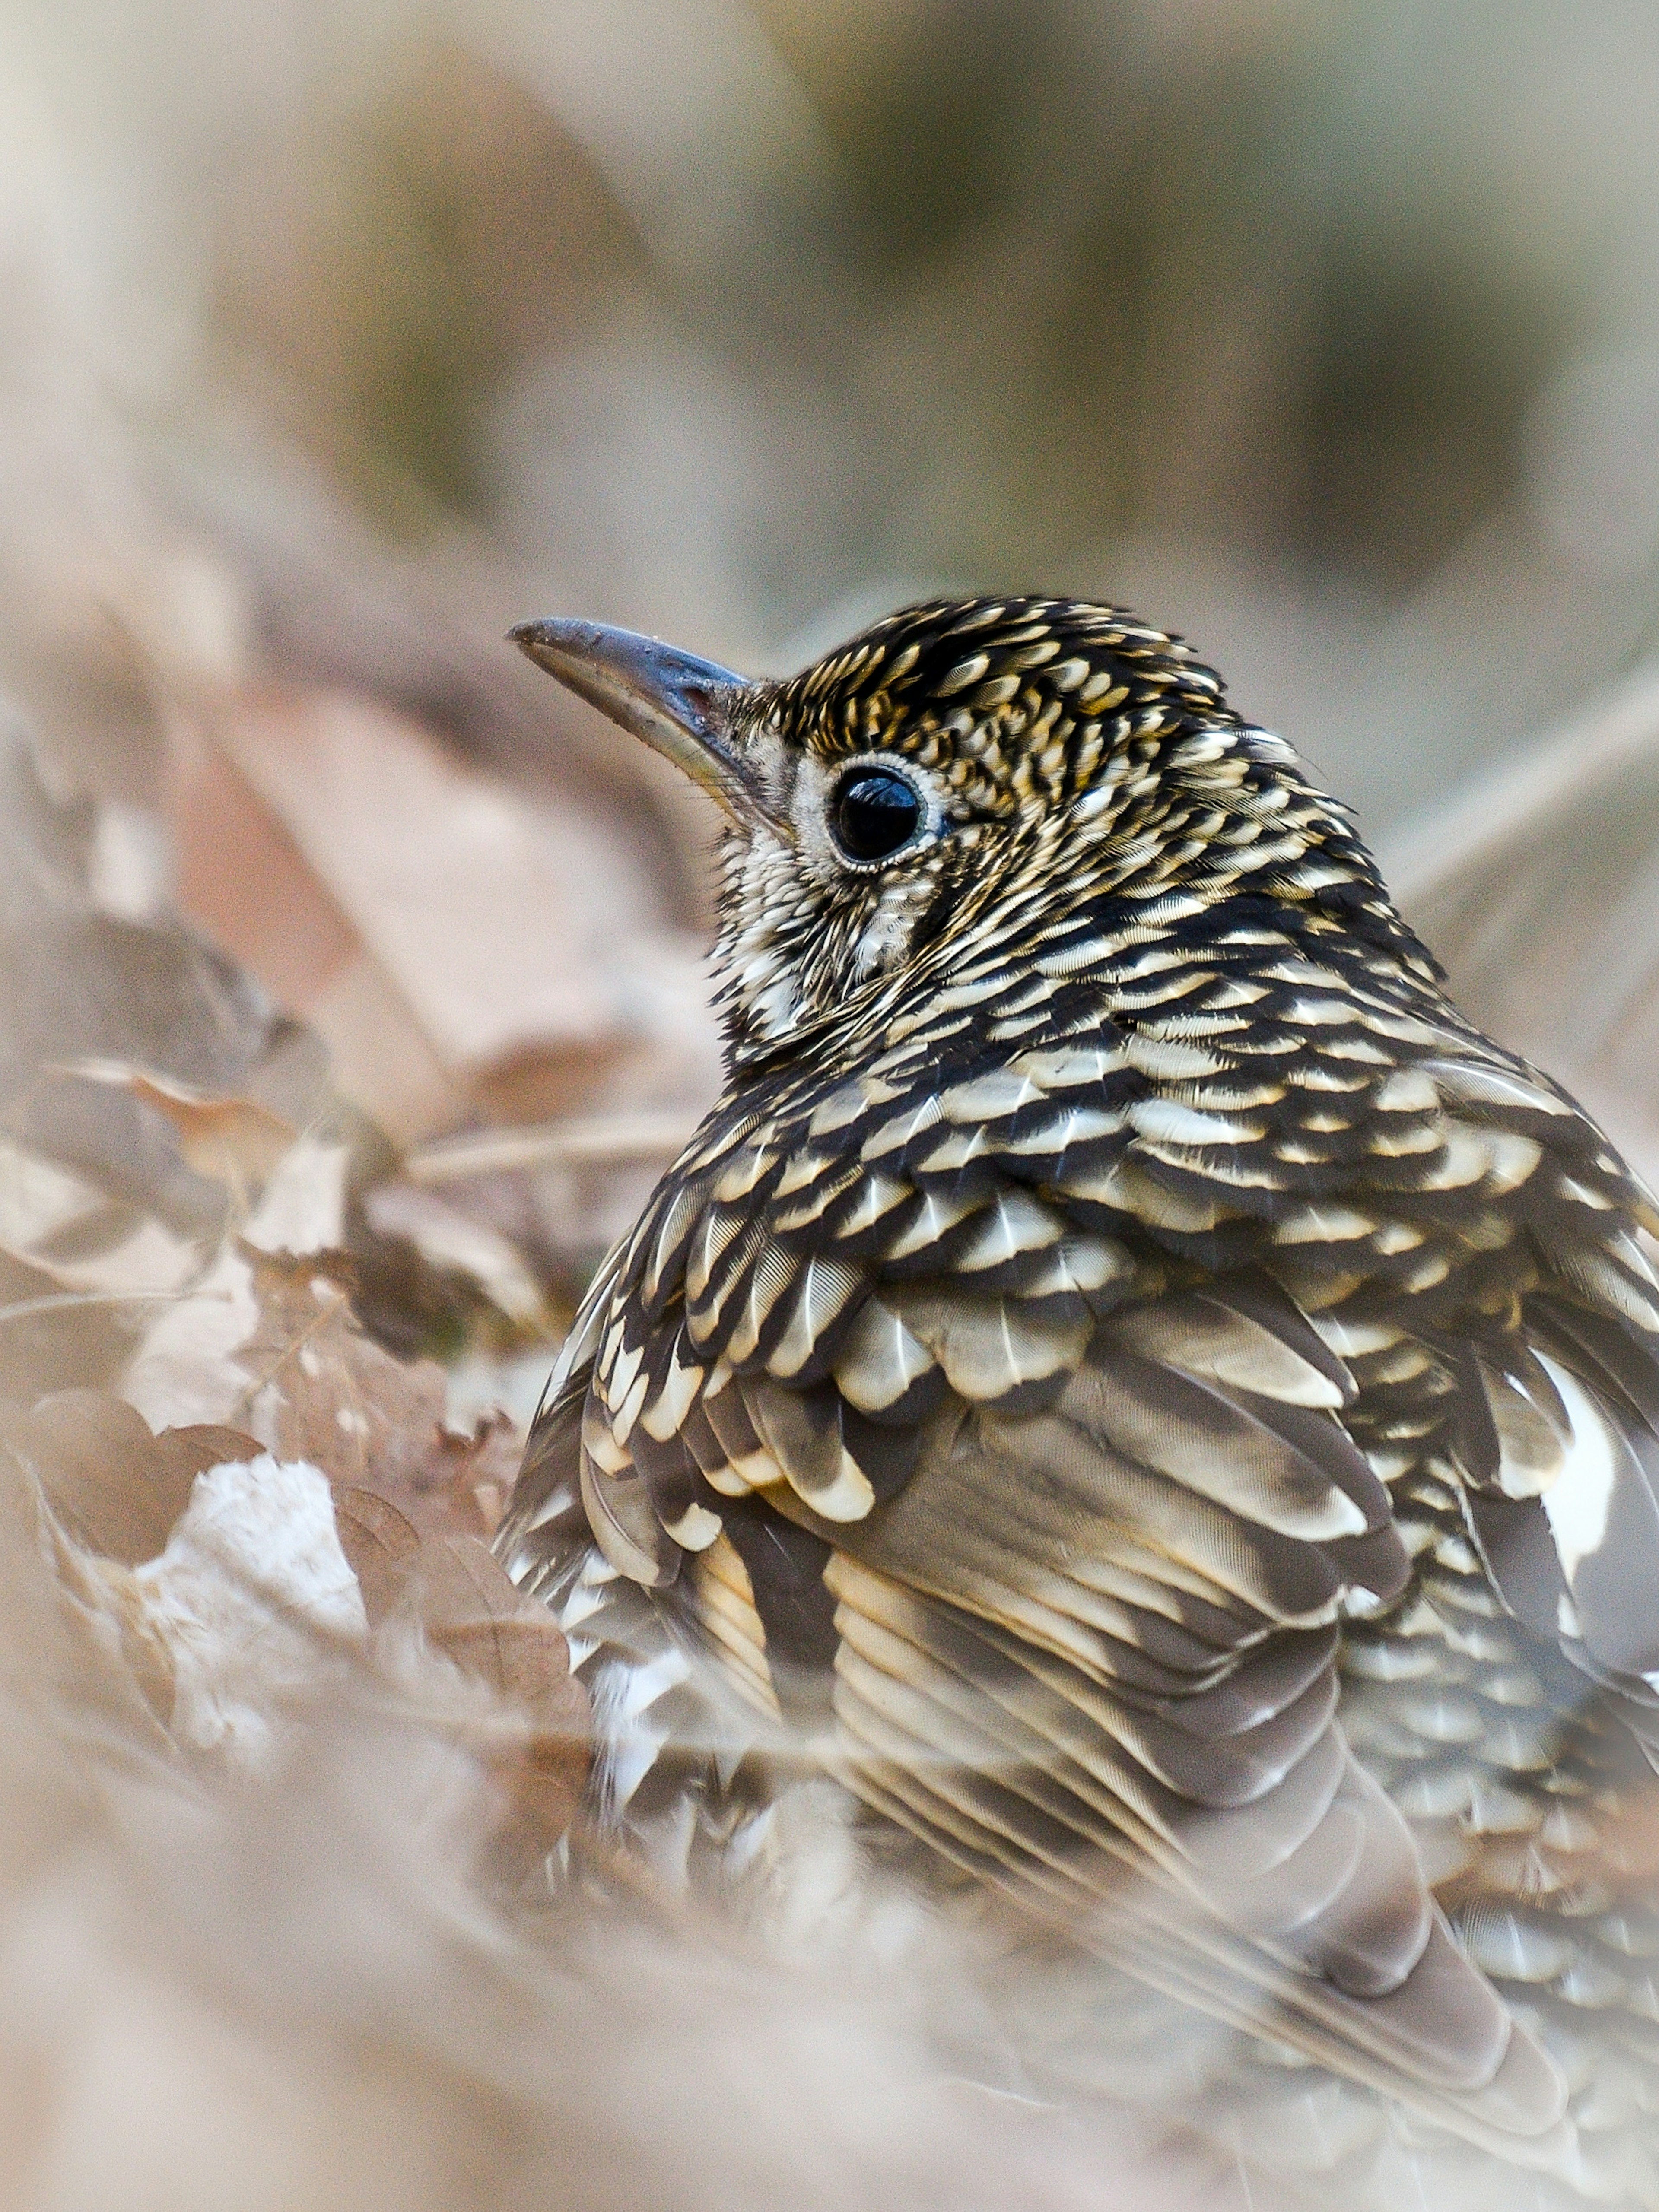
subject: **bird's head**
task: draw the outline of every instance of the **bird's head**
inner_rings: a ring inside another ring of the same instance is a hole
[[[1135,905],[1175,894],[1212,902],[1245,884],[1271,896],[1370,903],[1380,892],[1346,814],[1308,785],[1284,741],[1244,724],[1226,703],[1220,680],[1179,641],[1118,609],[1074,601],[1016,599],[930,603],[891,615],[793,678],[753,681],[648,638],[576,619],[530,621],[511,634],[532,659],[685,769],[727,815],[717,960],[731,1051],[738,1063],[830,1022],[854,1022],[940,977],[988,931],[1006,938],[1011,953],[1087,899]]]

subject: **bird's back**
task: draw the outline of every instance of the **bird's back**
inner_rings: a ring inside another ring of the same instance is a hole
[[[1064,879],[1052,854],[864,1006],[740,1059],[731,1087],[589,1293],[502,1533],[513,1571],[559,1605],[610,1739],[600,1810],[656,1838],[725,1848],[790,1777],[828,1770],[879,1820],[1087,1953],[1243,2035],[1281,2091],[1287,2052],[1375,2115],[1392,2112],[1602,2203],[1659,2200],[1644,2124],[1659,2103],[1659,1918],[1647,1901],[1659,1711],[1659,1289],[1637,1240],[1652,1202],[1570,1098],[1464,1024],[1354,850],[1290,836],[1298,800],[1205,811],[1210,763],[1273,764],[1276,739],[1198,732],[1156,850]],[[1176,862],[1199,833],[1250,851],[1250,870],[1194,896]],[[1278,876],[1261,866],[1263,837],[1296,847]]]

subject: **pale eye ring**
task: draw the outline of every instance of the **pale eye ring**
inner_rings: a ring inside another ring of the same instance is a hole
[[[828,816],[832,836],[843,857],[854,865],[868,866],[890,857],[913,842],[927,818],[927,809],[913,782],[896,769],[878,762],[861,763],[847,773],[830,794]]]

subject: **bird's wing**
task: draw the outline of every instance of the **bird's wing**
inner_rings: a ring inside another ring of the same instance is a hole
[[[915,1477],[883,1514],[851,1527],[811,1523],[834,1550],[824,1577],[836,1603],[836,1711],[860,1794],[941,1850],[1208,2010],[1272,2033],[1465,2129],[1543,2135],[1563,2108],[1552,2069],[1445,1935],[1403,1822],[1347,1753],[1336,1720],[1335,1611],[1345,1587],[1392,1595],[1406,1572],[1384,1496],[1341,1427],[1340,1371],[1299,1317],[1255,1279],[1140,1304],[1102,1322],[1087,1356],[1054,1405],[1022,1414],[951,1405],[929,1419]]]
[[[807,1100],[788,1121],[718,1121],[668,1181],[579,1320],[566,1426],[590,1523],[612,1563],[638,1584],[700,1582],[731,1547],[743,1568],[717,1577],[754,1614],[756,1647],[782,1649],[781,1605],[835,1662],[835,1705],[855,1788],[940,1849],[1137,1958],[1144,1971],[1224,2017],[1251,2021],[1470,2130],[1547,2131],[1560,2112],[1559,2082],[1439,1923],[1404,1825],[1349,1757],[1334,1722],[1334,1624],[1345,1591],[1395,1595],[1407,1572],[1385,1493],[1342,1425],[1352,1381],[1291,1300],[1262,1271],[1237,1268],[1199,1282],[1179,1247],[1218,1224],[1158,1170],[1175,1144],[1213,1145],[1216,1131],[1156,1100],[1116,1039],[1097,1034],[1016,1053],[990,1069],[896,1096],[877,1073]],[[533,1573],[540,1477],[523,1486],[507,1544]],[[817,1547],[803,1558],[776,1539],[789,1526]]]
[[[1341,1425],[1346,1375],[1289,1302],[1261,1278],[1241,1277],[1108,1316],[1055,1401],[1030,1411],[979,1408],[951,1389],[912,1426],[910,1477],[880,1513],[836,1523],[811,1512],[794,1480],[722,1504],[726,1533],[678,1577],[698,1587],[729,1546],[740,1565],[717,1578],[750,1622],[751,1668],[763,1691],[781,1680],[778,1658],[830,1666],[842,1771],[860,1796],[943,1852],[1205,2012],[1276,2037],[1477,2138],[1540,2139],[1559,2118],[1561,2091],[1550,2067],[1445,1934],[1402,1822],[1349,1755],[1335,1721],[1338,1596],[1358,1583],[1389,1595],[1406,1571],[1383,1494]],[[800,1470],[826,1408],[758,1371],[732,1381],[733,1404],[714,1409],[729,1450]],[[580,1400],[570,1391],[539,1435],[542,1460],[562,1468],[568,1510]],[[708,1623],[738,1659],[745,1644]]]
[[[1352,1350],[1355,1374],[1401,1376],[1401,1434],[1457,1489],[1469,1537],[1504,1606],[1534,1634],[1559,1644],[1582,1673],[1609,1692],[1620,1714],[1657,1764],[1659,1758],[1659,1286],[1638,1230],[1659,1231],[1659,1206],[1585,1114],[1553,1085],[1476,1036],[1449,1036],[1404,1079],[1430,1090],[1437,1103],[1422,1128],[1440,1141],[1416,1152],[1413,1180],[1387,1153],[1366,1161],[1350,1178],[1348,1200],[1400,1247],[1400,1263],[1423,1270],[1424,1288],[1413,1293],[1371,1272],[1357,1296],[1321,1316],[1325,1340]],[[1291,1252],[1273,1255],[1277,1273],[1306,1297],[1315,1290],[1314,1266]],[[1393,1460],[1385,1419],[1370,1438],[1373,1466]],[[1438,1406],[1433,1435],[1425,1436],[1424,1403]],[[1371,1395],[1387,1405],[1386,1380]]]
[[[1536,1094],[1534,1123],[1546,1165],[1530,1178],[1516,1212],[1537,1262],[1517,1327],[1475,1335],[1457,1351],[1455,1455],[1470,1535],[1505,1607],[1538,1637],[1555,1640],[1580,1672],[1599,1686],[1654,1765],[1659,1767],[1659,1283],[1636,1230],[1659,1231],[1659,1207],[1583,1116],[1547,1126],[1548,1094]]]

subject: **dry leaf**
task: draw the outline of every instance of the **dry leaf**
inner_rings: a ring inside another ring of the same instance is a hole
[[[57,1519],[79,1544],[106,1558],[133,1567],[160,1554],[188,1503],[196,1476],[211,1466],[255,1458],[264,1448],[246,1434],[218,1425],[173,1429],[154,1437],[142,1416],[120,1397],[89,1390],[69,1390],[43,1398],[31,1411],[12,1410],[4,1420],[4,1441],[35,1477]]]
[[[161,1222],[118,1200],[112,1200],[33,1247],[25,1256],[46,1271],[62,1289],[110,1293],[112,1306],[133,1310],[184,1290],[202,1268],[202,1247],[197,1239],[177,1235]]]
[[[507,1633],[496,1648],[507,1656],[510,1678],[517,1686],[515,1699],[530,1719],[528,1732],[509,1753],[498,1754],[490,1763],[497,1781],[507,1792],[507,1810],[495,1842],[501,1871],[509,1880],[522,1879],[556,1846],[580,1808],[591,1764],[591,1706],[583,1687],[568,1670],[568,1653],[556,1624],[544,1611],[539,1621],[526,1614],[495,1626]]]
[[[460,1524],[487,1538],[493,1535],[517,1477],[523,1449],[523,1436],[510,1416],[497,1409],[482,1415],[469,1435],[445,1427],[437,1438],[429,1468],[434,1487],[445,1492],[453,1503]]]
[[[8,1139],[0,1139],[0,1244],[22,1253],[107,1205],[106,1194],[88,1180],[34,1151]]]
[[[259,1320],[252,1336],[238,1351],[238,1361],[249,1375],[245,1397],[252,1423],[280,1459],[308,1461],[337,1484],[365,1484],[385,1491],[402,1486],[430,1450],[446,1403],[442,1370],[431,1362],[403,1364],[364,1336],[354,1320],[348,1289],[311,1261],[301,1265],[264,1254],[250,1254]]]
[[[191,1168],[240,1192],[265,1183],[295,1141],[296,1131],[269,1109],[246,1097],[204,1093],[157,1072],[120,1060],[86,1060],[52,1069],[122,1091],[163,1114],[178,1133],[181,1156]]]
[[[392,1182],[368,1193],[364,1207],[369,1224],[379,1235],[408,1241],[432,1269],[464,1276],[517,1328],[551,1338],[551,1325],[541,1289],[521,1255],[506,1237],[411,1182]]]
[[[240,1422],[246,1414],[250,1377],[241,1357],[260,1323],[252,1267],[238,1252],[221,1251],[206,1273],[185,1292],[163,1304],[149,1321],[121,1381],[121,1392],[155,1428],[202,1422]]]
[[[354,1486],[335,1492],[336,1523],[343,1549],[356,1574],[371,1626],[411,1607],[417,1614],[428,1643],[489,1689],[497,1708],[488,1719],[459,1723],[458,1737],[489,1769],[503,1796],[495,1848],[501,1871],[521,1875],[558,1842],[579,1803],[589,1763],[590,1711],[586,1693],[571,1675],[567,1641],[545,1607],[523,1596],[487,1547],[474,1536],[434,1534],[425,1537],[398,1508],[374,1491]]]
[[[131,1341],[121,1325],[121,1304],[95,1292],[65,1290],[52,1273],[0,1250],[0,1395],[27,1405],[44,1393],[113,1378]]]
[[[340,1543],[328,1486],[318,1470],[301,1462],[281,1463],[263,1452],[250,1462],[218,1463],[195,1483],[188,1508],[174,1528],[163,1553],[137,1572],[149,1622],[167,1646],[176,1682],[171,1727],[179,1741],[253,1771],[267,1765],[275,1746],[295,1725],[294,1696],[310,1698],[344,1676],[351,1647],[362,1645],[368,1627],[360,1591]]]
[[[132,1567],[160,1553],[187,1502],[196,1468],[162,1454],[143,1417],[123,1400],[105,1393],[74,1389],[51,1395],[7,1424],[6,1443],[37,1480],[55,1516],[68,1533],[88,1549]]]
[[[409,1587],[414,1565],[422,1548],[421,1533],[406,1516],[375,1491],[348,1485],[333,1491],[336,1522],[342,1548],[358,1581],[371,1628],[397,1609]]]
[[[444,751],[420,726],[362,700],[313,696],[289,717],[243,715],[229,734],[238,763],[285,823],[418,1017],[445,1066],[469,1071],[537,1045],[581,1054],[606,1041],[619,1024],[611,974],[646,921],[649,896],[633,872],[623,875],[589,826],[556,811],[538,810]]]
[[[337,1085],[398,1141],[447,1125],[465,1108],[465,1091],[441,1060],[402,994],[366,945],[331,888],[222,744],[175,716],[172,725],[166,808],[178,859],[176,892],[180,906],[265,985],[277,1001],[301,1016],[329,1047]],[[237,703],[228,701],[225,712],[232,723],[242,718]]]
[[[161,1747],[173,1694],[172,1664],[165,1644],[149,1623],[133,1570],[85,1550],[61,1526],[27,1456],[12,1447],[10,1427],[19,1410],[8,1407],[6,1425],[0,1435],[0,1512],[10,1532],[23,1533],[33,1553],[52,1568],[51,1595],[65,1644],[57,1656],[73,1686],[73,1695]],[[48,1663],[51,1655],[37,1641],[30,1654],[33,1666]]]
[[[82,1647],[94,1646],[103,1664],[106,1701],[130,1713],[133,1701],[122,1694],[118,1677],[124,1674],[161,1730],[170,1729],[178,1685],[172,1650],[154,1620],[149,1599],[134,1569],[80,1548],[59,1529],[52,1529],[52,1547],[60,1614]]]
[[[199,1424],[164,1429],[155,1439],[156,1451],[169,1480],[188,1480],[186,1486],[199,1474],[216,1466],[252,1461],[265,1449],[258,1439],[241,1431],[217,1424]]]
[[[477,1536],[436,1534],[423,1542],[417,1571],[421,1613],[434,1639],[441,1640],[451,1630],[477,1622],[510,1618],[526,1601],[498,1561]]]
[[[366,1486],[394,1503],[424,1533],[443,1529],[481,1536],[491,1525],[474,1490],[497,1477],[501,1453],[496,1428],[486,1423],[472,1440],[454,1437],[442,1426],[447,1391],[443,1370],[429,1360],[406,1364],[393,1358],[364,1334],[353,1316],[349,1293],[330,1273],[269,1255],[251,1254],[260,1318],[254,1334],[236,1354],[249,1379],[244,1395],[247,1421],[281,1459],[303,1459],[321,1469],[337,1486]]]
[[[415,1583],[428,1634],[434,1646],[491,1688],[511,1720],[479,1735],[475,1745],[506,1795],[506,1810],[495,1845],[503,1873],[522,1875],[558,1842],[579,1803],[589,1766],[590,1709],[586,1692],[571,1675],[567,1640],[544,1606],[524,1597],[489,1550],[474,1538],[448,1536],[424,1543],[415,1571]]]
[[[307,1133],[296,1140],[271,1172],[258,1206],[242,1229],[242,1242],[264,1251],[305,1255],[338,1250],[345,1237],[346,1184],[350,1153],[349,1144]]]

